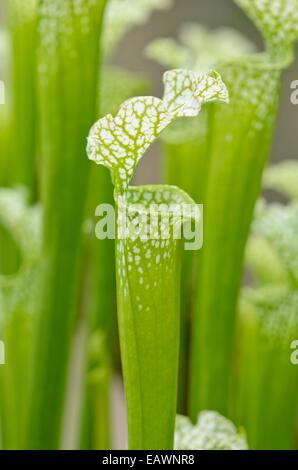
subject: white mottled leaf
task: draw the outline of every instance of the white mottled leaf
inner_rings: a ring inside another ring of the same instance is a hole
[[[238,5],[250,16],[263,35],[269,48],[273,51],[275,51],[285,47],[288,47],[298,39],[298,0],[235,0]]]
[[[199,414],[196,425],[193,426],[189,418],[178,415],[176,419],[175,442],[174,446],[176,450],[247,450],[248,448],[245,436],[243,433],[239,433],[233,423],[216,412],[210,411],[204,411]]]
[[[208,74],[197,74],[191,71],[185,71],[177,69],[165,73],[164,76],[165,91],[163,100],[167,109],[176,117],[188,117],[197,116],[200,111],[203,103],[214,101],[221,101],[228,102],[228,93],[226,88],[221,79],[220,75],[216,72],[211,72]]]
[[[197,116],[204,102],[217,100],[228,101],[228,92],[219,75],[215,72],[205,75],[198,75],[189,71],[178,69],[166,73],[164,77],[165,91],[163,100],[155,97],[137,97],[123,103],[118,113],[115,117],[109,114],[94,124],[89,134],[87,149],[88,157],[97,163],[105,166],[111,171],[114,184],[118,189],[126,189],[132,177],[137,164],[149,146],[169,124],[179,117]]]
[[[106,166],[112,173],[115,186],[127,186],[133,175],[136,165],[147,149],[169,123],[172,118],[167,112],[163,103],[160,99],[152,97],[138,97],[125,102],[121,107],[116,117],[108,115],[96,123],[91,130],[88,140],[88,152],[89,158],[97,163]]]

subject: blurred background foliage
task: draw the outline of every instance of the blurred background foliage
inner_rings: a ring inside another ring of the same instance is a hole
[[[150,60],[145,52],[147,45],[157,38],[177,38],[181,27],[184,23],[197,22],[213,29],[224,26],[232,27],[241,32],[249,38],[258,50],[263,50],[262,38],[250,21],[231,0],[174,0],[174,7],[164,11],[155,11],[147,23],[132,28],[123,38],[120,43],[107,58],[109,65],[122,69],[118,72],[124,89],[119,91],[121,102],[125,97],[126,85],[131,94],[152,94],[160,97],[162,91],[160,78],[163,70],[154,60]],[[262,218],[267,207],[261,204],[254,227],[254,232],[248,247],[246,278],[246,286],[241,297],[239,330],[244,341],[239,347],[239,361],[246,361],[251,349],[250,344],[255,344],[256,362],[258,358],[258,350],[262,352],[263,338],[256,325],[270,314],[277,319],[277,329],[282,321],[278,306],[278,301],[289,311],[297,306],[297,293],[292,292],[288,280],[284,278],[283,265],[275,255],[274,249],[268,248],[268,233],[262,229]],[[92,332],[88,352],[89,362],[87,374],[87,396],[81,440],[82,447],[89,447],[94,435],[89,435],[88,425],[92,420],[93,409],[102,416],[103,409],[98,402],[100,398],[107,404],[109,391],[106,385],[110,379],[111,372],[104,345],[107,339],[101,336],[101,319],[93,320],[90,327]],[[296,53],[296,60],[284,74],[281,102],[271,158],[271,163],[298,158],[297,138],[298,106],[294,106],[290,101],[291,83],[298,78],[298,61]],[[148,157],[140,162],[134,182],[141,184],[161,182],[163,169],[160,142],[150,149]],[[123,448],[126,442],[125,429],[125,417],[121,382],[116,377],[113,389],[113,413],[114,417],[113,436],[114,447]],[[264,194],[268,202],[287,202],[289,196],[297,198],[297,193],[288,189],[289,174],[293,176],[293,171],[289,169],[284,178],[288,181],[274,184],[281,172],[277,169],[275,173],[266,174]],[[104,86],[100,93],[102,114],[116,111],[113,83],[113,69],[105,69],[103,73]],[[293,418],[276,413],[276,420],[268,418],[279,402],[279,389],[276,393],[268,402],[264,399],[263,406],[267,405],[268,416],[267,435],[269,445],[275,439],[270,434],[270,428],[279,425],[279,418],[286,425]],[[275,354],[274,346],[270,343],[258,370],[259,377],[266,371],[270,370],[272,383],[282,374],[282,365],[277,363],[276,368],[270,369],[270,358]],[[64,438],[64,447],[72,447],[76,437],[74,430],[72,411],[79,397],[71,395],[71,399],[66,414],[68,422]],[[243,398],[247,390],[252,391],[251,384],[256,371],[252,369],[238,375],[239,385]],[[236,423],[246,420],[249,432],[250,418],[240,402],[236,406],[234,418]],[[276,269],[268,274],[266,261],[260,266],[259,253],[268,254],[269,261]],[[75,349],[81,347],[82,338],[86,333],[79,328],[75,340],[73,364],[76,360]],[[2,0],[0,6],[0,20],[2,26],[6,23],[4,7]],[[20,260],[13,258],[7,267],[8,272],[17,266]],[[291,213],[297,214],[297,207],[293,201],[286,209]],[[262,420],[262,413],[256,408],[252,419]],[[253,384],[256,395],[263,384],[258,382]],[[100,272],[98,282],[110,284]],[[258,446],[259,436],[254,435],[252,446]],[[279,296],[274,304],[272,298],[273,288]],[[5,171],[0,176],[1,185],[5,185]],[[279,207],[272,206],[268,214],[278,211]],[[0,78],[2,78],[2,61],[0,48]],[[264,276],[272,275],[269,284],[264,281]],[[113,98],[115,109],[111,109],[109,96]],[[290,390],[292,378],[288,373],[289,383],[285,384]],[[70,386],[76,383],[77,377],[74,373]],[[88,256],[90,248],[86,242],[85,250]],[[111,336],[111,325],[105,325]],[[108,446],[109,438],[105,441],[102,446]],[[102,255],[98,252],[96,259],[100,260]],[[252,408],[255,396],[251,396]],[[295,188],[295,177],[291,186]],[[287,231],[286,220],[283,228]],[[267,295],[271,300],[268,306]],[[247,378],[252,381],[248,386]],[[277,237],[283,236],[277,231]],[[90,308],[97,309],[98,304]],[[117,346],[115,355],[118,359]],[[290,399],[295,403],[295,396]],[[20,278],[20,286],[24,279]],[[87,301],[83,297],[82,304]],[[106,196],[111,198],[109,191]],[[248,402],[246,396],[245,407]],[[117,87],[119,83],[117,74]]]

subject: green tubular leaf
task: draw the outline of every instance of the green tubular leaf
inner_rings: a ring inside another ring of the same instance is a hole
[[[0,184],[3,186],[8,185],[9,181],[8,172],[8,160],[7,156],[9,149],[9,138],[11,114],[11,105],[9,104],[8,95],[10,91],[8,85],[11,82],[10,77],[10,44],[8,32],[0,29],[0,55],[1,71],[0,78],[5,84],[5,106],[1,105],[0,108]]]
[[[109,66],[105,66],[101,74],[100,95],[99,101],[100,105],[100,114],[103,115],[109,111],[116,114],[122,102],[126,101],[133,96],[140,94],[144,94],[149,88],[149,84],[145,78],[140,76],[136,76],[124,70]],[[93,316],[97,328],[101,328],[101,321],[104,318],[98,318],[98,312],[108,312],[107,315],[110,318],[112,314],[111,310],[111,299],[115,297],[114,290],[115,279],[111,270],[110,280],[102,267],[113,263],[114,258],[113,249],[113,241],[109,240],[98,242],[96,239],[94,248],[96,255],[93,257],[95,274],[94,281],[95,281],[93,294],[94,304],[91,310],[97,313]],[[97,168],[92,166],[91,173],[91,179],[89,201],[90,211],[88,215],[93,214],[94,210],[94,201],[102,201],[113,204],[113,190],[110,177],[107,170],[103,168],[101,173]]]
[[[36,92],[35,87],[36,79],[36,65],[35,61],[37,0],[32,0],[25,2],[18,0],[7,0],[7,7],[9,31],[1,31],[1,78],[5,84],[5,105],[0,106],[0,128],[1,135],[0,142],[0,160],[1,184],[6,186],[22,184],[29,188],[32,198],[35,194],[35,147],[36,115],[35,102]],[[1,247],[3,254],[0,261],[2,271],[7,272],[13,271],[17,264],[17,254],[5,236],[1,235]]]
[[[110,441],[111,435],[109,431],[111,416],[111,394],[113,367],[114,339],[116,332],[116,287],[114,263],[114,240],[99,240],[94,237],[94,226],[91,221],[90,213],[94,213],[94,204],[102,202],[113,205],[113,189],[110,176],[107,170],[103,167],[99,173],[97,168],[91,168],[89,191],[89,216],[86,222],[88,227],[88,236],[85,241],[87,245],[87,264],[85,268],[87,275],[87,289],[84,295],[84,305],[81,311],[85,313],[88,332],[87,337],[93,345],[96,337],[101,338],[100,344],[104,343],[106,363],[106,370],[102,381],[90,383],[88,371],[91,367],[89,355],[87,358],[87,367],[84,394],[84,409],[82,414],[81,437],[81,448],[87,450],[110,449],[111,445]],[[105,269],[109,266],[108,271]]]
[[[269,151],[279,94],[281,72],[291,61],[291,46],[296,37],[292,30],[297,12],[293,15],[289,9],[294,2],[268,2],[265,22],[262,27],[268,42],[268,53],[245,57],[245,52],[240,51],[238,60],[212,53],[204,66],[209,67],[218,61],[232,61],[219,68],[230,94],[230,106],[208,107],[206,117],[202,114],[197,121],[199,137],[195,141],[192,133],[187,128],[183,137],[189,137],[189,143],[180,138],[182,125],[171,133],[165,133],[167,162],[166,166],[168,182],[179,185],[205,206],[205,226],[204,247],[196,261],[198,275],[192,346],[192,362],[190,374],[191,385],[190,402],[191,414],[194,420],[201,409],[215,409],[228,416],[229,373],[232,356],[237,297],[241,282],[244,250],[254,206],[260,190],[262,173]],[[195,31],[181,33],[183,52],[177,49],[177,61],[187,57],[186,50],[188,48],[196,68],[204,56],[199,53],[206,43],[200,38],[201,30]],[[287,3],[288,7],[282,13],[283,22],[276,23],[276,11]],[[269,37],[276,26],[276,37],[283,38],[279,47]],[[264,2],[240,2],[243,6],[253,9]],[[190,176],[186,168],[189,163],[195,169]],[[171,44],[171,59],[174,55],[173,42]],[[195,164],[194,152],[198,158]],[[220,45],[214,48],[220,51]],[[235,47],[235,58],[238,53]]]
[[[178,184],[205,206],[204,247],[198,257],[197,302],[193,328],[190,405],[192,417],[196,419],[198,411],[206,408],[219,410],[227,416],[229,380],[235,325],[236,304],[242,276],[243,254],[255,203],[261,186],[261,175],[268,155],[278,100],[281,72],[291,61],[291,43],[295,37],[288,28],[289,21],[295,24],[295,17],[286,8],[282,13],[283,20],[276,28],[276,35],[280,40],[283,34],[285,41],[270,46],[267,54],[244,57],[221,66],[220,70],[230,94],[230,106],[210,106],[202,122],[198,124],[198,139],[194,139],[187,129],[183,140],[180,126],[177,132],[166,133],[167,175],[169,184]],[[198,42],[197,50],[205,48],[205,42],[199,38],[192,40],[193,31],[189,39],[181,41],[184,50],[177,49],[177,62],[194,54],[196,42]],[[217,60],[224,63],[229,57],[218,57],[217,52],[210,56],[205,67],[214,66]],[[258,1],[239,2],[254,9]],[[268,8],[278,4],[286,6],[284,1],[268,2]],[[171,42],[170,59],[174,60],[174,48]],[[187,164],[192,164],[192,176],[188,173]],[[273,23],[277,26],[273,8]],[[192,62],[199,65],[200,57]],[[191,54],[186,54],[187,43]],[[163,62],[166,53],[162,52],[161,58]],[[273,24],[270,19],[266,28]],[[194,151],[198,158],[195,164]],[[189,134],[189,143],[185,139]],[[216,49],[221,50],[218,43]]]
[[[240,305],[240,325],[238,339],[238,370],[236,412],[236,420],[244,425],[247,431],[249,444],[252,449],[273,450],[295,449],[296,416],[298,385],[298,375],[297,367],[291,363],[291,343],[297,337],[298,319],[298,303],[297,291],[292,291],[285,285],[280,286],[274,284],[254,290],[244,291]],[[282,432],[275,431],[282,428]]]
[[[134,239],[118,239],[116,255],[118,304],[118,313],[121,349],[127,404],[129,436],[129,449],[171,449],[173,445],[174,423],[176,410],[178,369],[179,327],[180,243],[172,237],[163,239],[161,229],[157,229],[155,237],[146,240],[141,237]],[[154,216],[159,217],[166,214],[160,212],[163,204],[176,206],[181,204],[192,205],[193,201],[179,188],[163,186],[146,186],[144,187],[129,188],[124,200],[128,208],[135,203],[143,208],[144,214],[148,215],[153,203],[157,208]],[[168,212],[170,231],[177,225],[175,208],[172,212]]]
[[[44,209],[42,284],[40,298],[40,317],[35,359],[27,447],[38,449],[42,448],[59,449],[70,347],[74,324],[77,295],[81,235],[87,191],[88,165],[84,158],[86,134],[95,118],[97,107],[98,76],[100,57],[99,51],[102,17],[106,1],[102,0],[40,0],[38,16],[39,46],[38,57],[38,77],[39,107],[41,128],[42,180],[42,198]]]
[[[164,66],[179,67],[188,67],[197,72],[204,70],[208,70],[216,65],[228,60],[239,58],[254,51],[254,45],[237,31],[230,28],[220,28],[216,30],[211,30],[199,24],[187,23],[182,26],[179,35],[179,42],[172,39],[164,38],[155,40],[146,48],[146,54]],[[205,109],[199,116],[191,120],[182,119],[176,122],[163,133],[162,139],[165,144],[164,148],[165,154],[165,179],[170,184],[176,184],[184,189],[197,200],[201,200],[203,183],[200,179],[200,174],[204,180],[207,172],[201,167],[199,173],[192,170],[197,167],[198,155],[203,155],[207,152],[205,138],[208,127],[208,116]]]
[[[280,24],[279,28],[288,40],[286,48],[273,52],[246,57],[222,66],[220,71],[230,93],[230,107],[219,106],[209,110],[210,124],[206,138],[208,164],[206,185],[201,189],[199,202],[203,202],[205,206],[205,240],[204,247],[199,257],[196,311],[194,322],[192,346],[191,387],[191,414],[194,419],[199,410],[209,408],[217,410],[226,415],[229,414],[229,392],[231,384],[231,367],[233,352],[237,300],[243,272],[243,258],[254,206],[261,188],[262,173],[269,153],[279,96],[281,72],[290,62],[291,52],[290,43],[293,38],[291,33],[287,34],[287,22]],[[207,167],[199,162],[196,171]],[[269,9],[265,15],[268,21]],[[281,0],[277,3],[285,5]]]
[[[8,8],[9,23],[11,35],[12,57],[12,74],[13,84],[11,92],[12,94],[12,146],[11,155],[6,155],[6,158],[12,157],[13,168],[12,171],[10,162],[10,182],[14,184],[25,184],[30,190],[32,197],[35,195],[36,187],[35,162],[36,136],[36,53],[37,29],[37,14],[38,0],[30,0],[26,1],[18,0],[7,0]]]
[[[89,314],[90,334],[92,338],[96,331],[105,332],[105,338],[107,353],[107,363],[106,367],[109,372],[105,377],[102,383],[91,385],[87,381],[86,388],[86,393],[82,444],[85,449],[107,449],[111,448],[109,441],[110,416],[109,411],[111,409],[109,388],[112,375],[112,358],[114,351],[114,344],[113,339],[116,332],[116,285],[114,267],[114,240],[98,240],[94,237],[89,241],[91,250],[89,274],[91,279],[90,288],[90,295],[86,296],[88,303],[85,309]],[[99,101],[100,115],[104,115],[108,112],[116,114],[122,102],[136,95],[144,95],[151,87],[144,77],[135,75],[122,69],[112,66],[104,65],[100,78]],[[95,201],[113,204],[113,188],[108,171],[104,168],[99,169],[94,165],[91,169],[89,190],[88,219],[93,215]],[[91,412],[93,406],[99,411],[95,414]],[[105,266],[111,267],[107,273]],[[101,418],[98,417],[101,412]]]
[[[291,47],[298,38],[298,0],[234,0],[248,15],[253,21],[263,35],[268,49],[273,55],[283,53]]]
[[[127,407],[129,420],[129,447],[135,449],[171,449],[173,445],[174,428],[177,394],[179,327],[179,280],[180,276],[178,252],[178,243],[171,230],[168,239],[161,241],[145,237],[118,237],[116,258],[118,313],[122,360],[127,400]],[[185,70],[174,70],[166,73],[164,77],[165,91],[163,100],[152,97],[141,97],[132,99],[124,103],[115,117],[108,115],[96,123],[89,132],[87,151],[89,159],[107,167],[111,171],[115,189],[115,198],[117,206],[117,229],[122,226],[123,207],[134,209],[134,204],[142,205],[142,216],[148,216],[150,207],[154,202],[163,203],[188,204],[193,205],[193,201],[180,189],[162,186],[133,188],[128,186],[138,162],[150,145],[170,123],[180,117],[197,116],[204,102],[218,100],[228,101],[227,89],[217,73],[212,72],[208,75],[198,75]],[[181,222],[171,204],[166,210],[170,227],[174,227]],[[156,215],[160,216],[158,207]]]
[[[171,0],[109,0],[104,24],[103,51],[106,56],[111,56],[114,50],[128,31],[135,26],[145,23],[154,9],[159,10],[171,7]],[[114,273],[111,268],[109,275],[100,267],[110,265],[114,258],[113,245],[110,240],[98,242],[94,245],[93,266],[94,271],[93,280],[93,303],[91,309],[95,324],[99,327],[109,328],[108,338],[111,334],[114,303],[110,301],[114,296]],[[122,102],[134,96],[143,95],[149,89],[149,85],[143,77],[136,77],[123,70],[105,66],[102,73],[100,91],[100,115],[104,115],[108,112],[116,114]],[[90,200],[106,201],[112,203],[112,197],[111,182],[104,170],[100,173],[97,169],[91,171],[91,187]],[[106,312],[101,314],[98,312]],[[103,317],[107,317],[108,321]]]
[[[32,351],[33,335],[35,324],[35,299],[38,294],[39,280],[38,264],[40,259],[41,243],[41,210],[39,206],[29,207],[27,203],[27,197],[26,192],[22,190],[0,189],[0,222],[14,238],[20,249],[22,261],[18,273],[8,276],[0,275],[0,337],[5,343],[6,366],[0,368],[0,398],[1,434],[2,446],[6,449],[24,449],[25,441],[26,425],[29,395],[30,363]]]
[[[157,39],[147,47],[146,52],[149,57],[155,59],[163,66],[182,67],[190,67],[196,71],[208,70],[221,62],[238,58],[254,51],[254,46],[241,34],[235,30],[227,28],[222,28],[212,31],[200,25],[191,23],[183,25],[179,34],[178,42],[171,39]],[[208,160],[209,144],[206,138],[210,118],[206,109],[197,118],[179,120],[167,129],[163,134],[165,162],[164,172],[166,183],[175,184],[186,190],[197,202],[203,202],[203,198],[205,182],[208,175]],[[179,411],[185,412],[186,371],[188,358],[185,353],[188,348],[188,336],[187,329],[190,321],[189,314],[193,307],[195,288],[195,271],[192,253],[187,253],[182,270],[181,341],[179,395]],[[201,156],[199,164],[198,169],[198,156]]]
[[[274,190],[281,193],[290,198],[298,199],[298,162],[295,160],[285,160],[268,168],[265,173],[263,181],[264,186],[269,189]]]
[[[245,435],[242,430],[238,431],[232,422],[220,415],[219,413],[211,411],[202,411],[198,416],[196,425],[194,427],[188,417],[178,415],[176,419],[175,442],[175,449],[180,450],[247,450],[248,448]]]
[[[107,355],[112,356],[114,344],[113,339],[116,328],[116,287],[114,267],[114,240],[98,240],[93,237],[88,244],[92,254],[89,258],[90,288],[90,295],[86,295],[87,303],[85,310],[90,318],[89,325],[91,337],[97,331],[105,332]],[[107,449],[112,446],[108,444],[110,420],[109,412],[110,407],[109,381],[112,375],[112,357],[106,367],[111,370],[105,377],[105,383],[92,386],[87,382],[86,387],[86,393],[82,444],[85,449]],[[127,71],[113,66],[104,65],[100,76],[99,99],[99,115],[104,115],[108,112],[116,114],[122,102],[136,95],[144,95],[151,87],[144,77],[134,75]],[[90,179],[87,214],[87,219],[91,219],[94,213],[94,201],[114,204],[113,195],[113,189],[110,176],[107,170],[103,167],[100,172],[97,167],[92,166],[90,173]],[[92,414],[92,402],[102,416],[98,421],[98,415]],[[112,266],[108,273],[103,267]]]
[[[36,196],[35,155],[36,131],[36,42],[37,0],[31,0],[24,2],[17,0],[6,0],[7,7],[9,31],[1,31],[1,77],[5,82],[5,105],[1,107],[0,113],[1,131],[0,157],[1,185],[8,185],[24,184],[29,188],[31,200]],[[13,271],[17,264],[17,254],[6,238],[1,236],[1,267],[4,272]]]
[[[200,155],[197,167],[198,175],[204,169],[207,178],[200,189],[198,202],[205,204],[205,241],[203,249],[199,256],[196,313],[194,321],[191,378],[192,382],[191,403],[192,414],[194,418],[200,409],[212,408],[228,416],[228,401],[230,377],[229,373],[232,357],[236,309],[236,304],[242,276],[244,251],[254,207],[260,190],[263,169],[269,153],[279,94],[281,69],[276,65],[270,64],[264,56],[243,60],[222,67],[221,71],[230,93],[230,107],[219,106],[209,110],[209,126],[205,141],[207,153]],[[216,360],[213,356],[217,349]]]
[[[84,298],[85,302],[82,311],[87,316],[86,320],[88,327],[88,337],[92,339],[99,330],[105,338],[105,345],[107,362],[106,367],[109,372],[102,383],[91,385],[86,378],[85,391],[85,397],[81,441],[82,448],[87,450],[108,449],[112,448],[109,442],[110,412],[111,412],[109,387],[111,386],[114,347],[115,343],[113,339],[116,332],[116,287],[114,263],[114,240],[99,240],[94,237],[94,225],[90,216],[94,214],[94,205],[102,202],[113,205],[113,189],[109,172],[104,168],[91,168],[90,174],[89,197],[87,225],[91,227],[86,238],[87,250],[87,263],[85,267],[87,275],[87,288]],[[96,413],[92,412],[93,404],[96,408]],[[101,417],[98,421],[98,413],[101,413]],[[107,272],[106,266],[110,267]]]
[[[146,49],[146,55],[166,67],[188,67],[197,72],[207,70],[225,61],[237,58],[254,51],[254,45],[237,31],[230,28],[220,28],[216,30],[211,30],[199,24],[191,23],[185,23],[179,33],[179,42],[172,39],[164,38],[154,40]],[[182,119],[176,122],[163,133],[162,139],[165,144],[164,148],[165,154],[165,179],[170,184],[176,184],[182,187],[193,197],[198,200],[202,197],[201,190],[203,185],[200,181],[200,174],[204,179],[207,173],[201,168],[200,172],[192,171],[197,165],[198,155],[202,155],[207,152],[205,138],[208,127],[208,117],[205,109],[198,117],[191,120]]]
[[[115,298],[114,288],[115,278],[111,269],[110,279],[102,266],[114,264],[114,243],[110,240],[100,241],[96,240],[94,244],[94,251],[93,255],[95,275],[94,278],[94,289],[92,297],[94,304],[91,308],[96,313],[92,316],[96,329],[102,327],[102,321],[105,322],[103,314],[99,317],[98,312],[107,312],[108,324],[111,324],[112,309],[114,302],[110,300]],[[101,75],[100,96],[99,100],[100,106],[100,114],[103,115],[109,111],[116,114],[122,102],[123,102],[136,95],[145,93],[149,88],[149,84],[145,78],[133,75],[127,71],[113,67],[105,66]],[[103,168],[101,173],[97,168],[92,166],[91,173],[91,179],[89,201],[90,210],[89,217],[94,211],[94,201],[102,201],[113,204],[113,190],[110,177],[107,170]]]

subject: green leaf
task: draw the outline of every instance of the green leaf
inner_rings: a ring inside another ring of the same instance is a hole
[[[36,57],[37,25],[37,18],[38,0],[29,0],[25,2],[21,0],[8,0],[8,16],[11,39],[11,48],[12,58],[11,62],[12,72],[12,86],[10,91],[12,103],[11,143],[8,154],[4,156],[9,162],[9,183],[27,185],[30,189],[31,197],[35,199],[36,183],[35,165],[36,145],[36,124],[37,120],[36,101],[36,76],[37,72]]]
[[[87,152],[90,159],[106,167],[111,171],[115,188],[115,200],[117,207],[117,246],[116,253],[118,318],[124,379],[126,391],[130,449],[172,449],[177,395],[179,336],[179,282],[180,278],[179,245],[175,233],[186,221],[196,220],[197,214],[193,215],[191,210],[181,214],[180,207],[184,205],[192,209],[194,202],[179,188],[164,186],[133,187],[128,186],[139,160],[150,145],[170,123],[180,117],[197,116],[204,102],[218,100],[228,101],[227,89],[216,72],[212,72],[208,75],[198,75],[185,70],[172,70],[164,75],[165,92],[163,100],[152,97],[134,98],[124,103],[115,117],[109,114],[94,125],[89,134]],[[148,233],[145,227],[136,227],[135,212],[146,218],[150,217],[152,206],[158,227]]]
[[[190,419],[184,416],[178,415],[176,419],[175,442],[175,449],[180,450],[247,450],[248,448],[245,435],[241,429],[239,432],[232,422],[227,419],[216,412],[210,411],[202,411],[198,416],[196,425],[192,425]]]
[[[205,241],[203,249],[196,260],[198,283],[193,285],[193,264],[188,262],[188,273],[184,272],[183,281],[186,285],[184,292],[196,292],[193,338],[191,376],[191,409],[193,419],[199,410],[209,408],[228,414],[228,391],[230,384],[229,373],[232,356],[233,333],[235,326],[237,297],[242,277],[244,249],[253,213],[253,207],[260,190],[261,176],[269,151],[278,101],[281,71],[290,63],[290,51],[285,49],[278,56],[269,54],[246,55],[254,50],[243,37],[236,38],[237,33],[225,36],[221,31],[207,32],[199,27],[186,26],[180,35],[179,44],[167,40],[149,45],[149,54],[161,59],[163,65],[170,61],[172,66],[180,66],[183,61],[191,61],[191,66],[195,69],[221,63],[220,70],[230,94],[230,106],[208,106],[204,114],[189,122],[177,122],[165,132],[163,138],[165,142],[167,183],[179,185],[201,203],[205,204]],[[218,358],[214,361],[214,351],[219,349]]]
[[[10,143],[11,112],[10,93],[11,74],[10,55],[11,56],[9,35],[7,31],[0,29],[0,55],[1,71],[0,80],[4,82],[5,90],[5,105],[0,104],[0,178],[0,185],[4,186],[10,183],[10,171],[9,166],[10,162],[8,157],[11,146]]]
[[[38,17],[39,46],[37,51],[38,61],[38,102],[40,133],[40,153],[42,157],[41,193],[44,210],[43,239],[43,249],[41,273],[41,291],[38,299],[39,321],[33,372],[32,396],[29,407],[30,419],[27,435],[27,447],[38,449],[56,449],[60,447],[61,432],[66,391],[66,382],[69,358],[77,305],[82,226],[87,195],[88,171],[88,163],[84,157],[87,133],[97,113],[98,79],[100,64],[100,44],[102,17],[106,0],[41,0],[39,4]]]
[[[202,153],[197,155],[196,174],[200,176],[203,172],[209,176],[197,185],[196,200],[205,205],[205,244],[198,261],[198,282],[196,286],[195,315],[194,319],[191,380],[192,384],[192,417],[201,409],[214,409],[228,416],[228,401],[233,344],[237,299],[242,277],[244,252],[255,203],[260,192],[262,173],[270,148],[279,95],[281,71],[278,66],[260,58],[253,57],[222,66],[221,71],[230,93],[230,106],[220,106],[208,109],[208,129],[201,148]],[[218,360],[214,362],[214,350],[220,348]],[[217,387],[217,383],[221,383],[221,388]]]
[[[229,417],[230,410],[229,396],[232,383],[232,375],[233,347],[235,336],[237,301],[242,280],[245,248],[254,211],[254,206],[260,193],[262,175],[270,150],[275,121],[277,113],[282,70],[290,63],[291,52],[289,47],[274,54],[270,52],[244,57],[222,65],[219,70],[230,92],[230,105],[208,108],[208,129],[196,169],[197,176],[205,172],[208,176],[203,180],[199,180],[196,199],[205,206],[204,217],[205,240],[203,249],[199,254],[197,262],[197,277],[194,322],[192,330],[191,369],[190,375],[191,389],[191,415],[193,419],[201,409],[214,409]],[[214,360],[214,350],[218,351]]]
[[[116,332],[116,285],[114,267],[114,240],[98,240],[93,236],[89,240],[91,255],[88,261],[88,270],[91,279],[90,290],[85,296],[86,302],[83,311],[88,312],[90,332],[91,337],[99,330],[105,332],[107,352],[112,356],[114,347],[113,339]],[[110,408],[109,380],[112,376],[112,357],[110,357],[107,367],[111,371],[106,376],[103,384],[93,385],[86,383],[86,394],[83,431],[83,448],[90,449],[108,449],[112,446],[109,444]],[[150,85],[145,77],[133,74],[125,70],[105,64],[102,69],[99,87],[99,114],[103,116],[109,112],[116,114],[122,102],[134,96],[146,94],[150,89]],[[109,172],[104,168],[99,169],[92,165],[90,177],[88,204],[86,217],[89,221],[94,213],[95,203],[102,202],[113,204],[113,188]],[[94,405],[100,417],[91,411]],[[107,265],[112,267],[107,274],[105,269]]]

